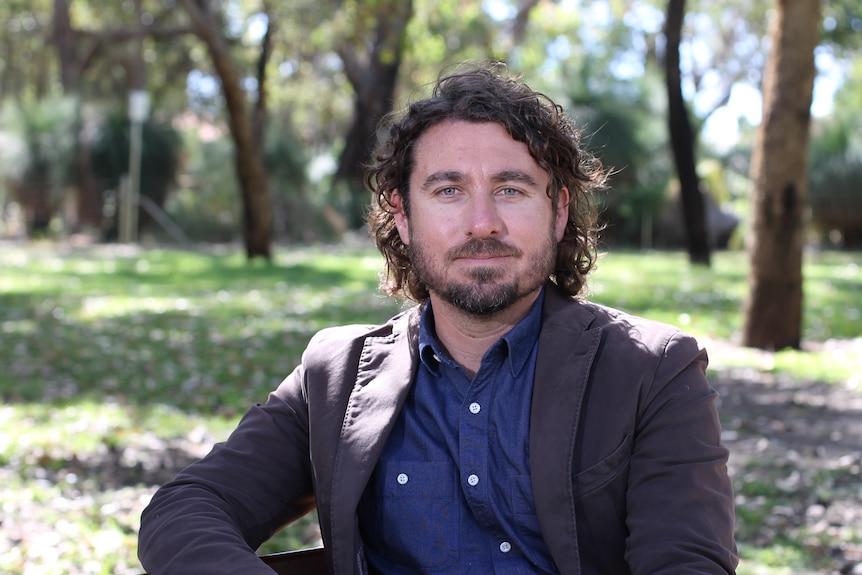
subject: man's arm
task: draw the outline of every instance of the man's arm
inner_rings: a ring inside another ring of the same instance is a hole
[[[272,570],[256,557],[254,550],[283,525],[311,511],[314,503],[308,448],[307,414],[300,387],[303,369],[299,368],[279,387],[279,396],[272,394],[265,405],[251,408],[225,443],[216,445],[209,455],[182,471],[174,480],[160,488],[142,515],[138,554],[144,568],[152,575],[203,573],[272,574]]]
[[[732,490],[726,467],[728,451],[720,442],[720,426],[715,402],[717,395],[710,387],[705,375],[706,356],[693,339],[683,334],[677,334],[669,339],[649,386],[641,398],[626,497],[628,536],[626,558],[633,572],[653,575],[661,573],[734,573],[737,561],[736,546],[733,538],[734,510]]]

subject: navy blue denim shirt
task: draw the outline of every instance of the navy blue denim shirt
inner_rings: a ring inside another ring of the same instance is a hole
[[[557,573],[540,533],[532,495],[529,455],[529,415],[544,291],[526,317],[488,349],[473,380],[446,354],[436,337],[430,302],[423,311],[419,339],[420,362],[414,384],[359,506],[360,527],[372,573],[486,573],[509,574]]]

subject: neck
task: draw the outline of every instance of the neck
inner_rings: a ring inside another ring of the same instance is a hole
[[[434,316],[434,323],[437,337],[452,359],[462,367],[472,380],[478,370],[485,353],[497,340],[508,332],[527,315],[538,297],[541,290],[537,290],[509,307],[494,314],[486,316],[479,316],[465,312],[438,298],[432,293],[430,297]]]

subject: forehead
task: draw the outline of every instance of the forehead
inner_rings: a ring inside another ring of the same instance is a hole
[[[513,139],[504,127],[494,122],[471,122],[456,120],[449,120],[432,126],[418,139],[414,152],[414,165],[413,176],[420,176],[429,172],[445,169],[477,174],[490,170],[518,169],[537,175],[545,173],[530,154],[526,144]]]

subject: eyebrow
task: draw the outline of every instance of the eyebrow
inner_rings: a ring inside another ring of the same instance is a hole
[[[465,178],[465,176],[461,171],[438,171],[428,176],[422,184],[421,189],[426,190],[441,182],[462,182]]]
[[[451,171],[443,170],[434,173],[427,177],[420,187],[424,190],[426,190],[441,182],[462,182],[467,178],[463,172],[452,170]],[[531,175],[519,170],[503,170],[492,175],[491,180],[496,183],[509,182],[517,182],[532,186],[536,186],[537,182]]]
[[[536,187],[537,183],[533,177],[526,173],[518,170],[505,170],[492,175],[492,181],[497,182],[517,182]]]

